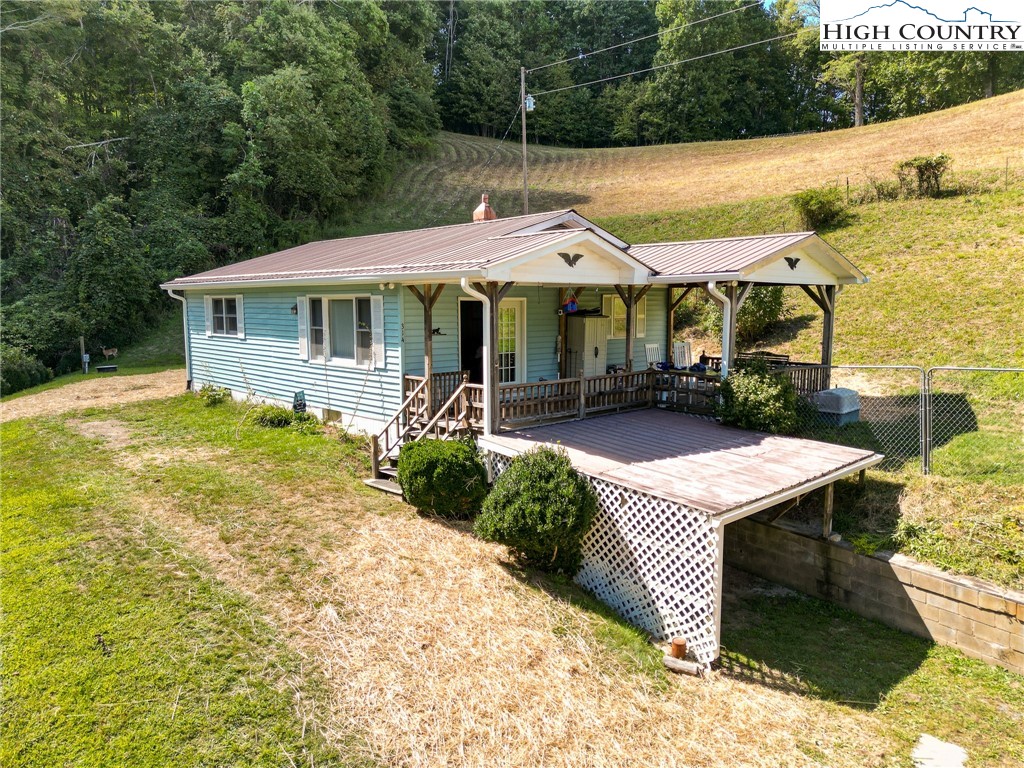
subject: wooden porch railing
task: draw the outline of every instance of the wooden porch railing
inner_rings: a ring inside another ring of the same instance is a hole
[[[718,374],[701,373],[686,371],[652,371],[652,388],[654,392],[654,405],[683,412],[707,415],[715,412],[720,390],[720,379]]]
[[[793,382],[798,394],[807,396],[831,387],[831,374],[829,366],[795,361],[791,361],[788,356],[767,352],[739,353],[736,358],[738,363],[757,360],[765,362],[771,371],[787,377]],[[721,357],[704,355],[701,359],[705,362],[710,371],[721,371]]]
[[[831,387],[831,366],[821,365],[793,363],[783,368],[779,369],[777,373],[790,379],[799,395],[808,396]]]
[[[406,397],[399,408],[380,433],[371,437],[371,458],[373,477],[380,477],[380,467],[407,439],[410,434],[422,420],[426,418],[426,379],[420,378],[418,382],[407,377],[404,388]]]
[[[623,410],[631,408],[646,407],[653,404],[652,384],[652,371],[627,372],[585,378],[584,396],[585,408],[584,415],[612,410]]]
[[[719,396],[720,382],[717,374],[682,371],[644,370],[640,371],[499,386],[500,426],[506,429],[516,429],[527,425],[583,418],[603,413],[649,407],[658,407],[700,414],[713,414]],[[463,377],[445,400],[434,407],[432,416],[426,413],[425,379],[407,375],[405,384],[406,398],[402,409],[376,439],[380,442],[379,450],[375,450],[376,461],[381,462],[392,457],[391,451],[404,441],[433,437],[442,439],[482,429],[484,421],[483,407],[484,389],[481,385],[469,384],[463,372],[435,374],[442,378],[435,391],[444,391],[457,376]]]
[[[461,384],[455,389],[447,400],[438,408],[436,413],[433,417],[416,436],[414,442],[426,438],[445,440],[472,433],[473,425],[470,419],[470,406],[466,393],[469,386],[468,380],[464,379]]]
[[[500,423],[503,427],[581,417],[581,378],[573,378],[521,384],[503,384],[499,386]]]

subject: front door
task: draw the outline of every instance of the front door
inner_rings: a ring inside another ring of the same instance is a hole
[[[475,300],[460,300],[459,305],[460,318],[459,329],[460,369],[469,372],[470,383],[483,384],[483,348],[484,344],[483,323],[483,303]]]
[[[526,363],[525,356],[525,299],[504,299],[499,306],[497,321],[497,346],[499,383],[515,383],[525,380]],[[483,383],[483,304],[474,300],[460,300],[460,311],[459,344],[461,369],[469,371],[471,383]]]

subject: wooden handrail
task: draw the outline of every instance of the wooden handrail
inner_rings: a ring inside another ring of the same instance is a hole
[[[410,431],[419,413],[407,413],[412,403],[420,397],[429,383],[425,377],[408,395],[380,433],[372,438],[371,444],[372,454],[372,463],[375,477],[379,475],[379,465]],[[394,442],[390,440],[389,434],[393,426],[396,430]],[[405,426],[400,425],[399,421],[403,416],[407,416]]]
[[[448,413],[457,400],[461,399],[465,399],[465,394],[468,384],[467,377],[463,381],[447,401],[440,407],[435,415],[419,434],[415,437],[414,442],[418,442],[432,432],[435,432],[438,424],[442,418],[448,419]],[[468,429],[467,409],[464,407],[454,421],[463,421]],[[445,437],[451,434],[451,430],[448,430]]]

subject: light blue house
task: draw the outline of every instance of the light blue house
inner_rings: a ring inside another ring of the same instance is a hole
[[[599,515],[585,543],[581,582],[630,620],[658,636],[687,636],[696,659],[705,665],[717,656],[724,527],[727,523],[825,486],[831,496],[832,482],[882,459],[870,452],[736,430],[683,414],[709,412],[735,358],[735,316],[753,284],[799,285],[824,312],[821,360],[804,366],[777,356],[772,360],[806,392],[828,388],[835,302],[842,286],[866,281],[865,275],[812,232],[719,240],[631,245],[570,209],[497,220],[485,199],[469,224],[316,242],[168,282],[162,288],[184,304],[187,375],[190,389],[209,384],[229,388],[235,396],[292,404],[301,392],[309,410],[370,435],[375,477],[386,475],[401,443],[428,435],[445,437],[473,430],[495,474],[515,455],[537,444],[559,444],[600,495]],[[672,312],[684,295],[698,288],[713,298],[723,310],[722,356],[699,363],[672,333]]]
[[[463,225],[316,242],[172,281],[161,287],[184,303],[188,386],[227,386],[234,394],[291,404],[296,393],[303,392],[308,408],[367,433],[383,429],[424,376],[433,378],[436,386],[423,388],[428,400],[449,395],[464,371],[480,411],[475,421],[488,432],[502,428],[501,403],[515,401],[520,416],[530,416],[527,400],[550,394],[559,382],[601,378],[622,371],[647,370],[651,363],[673,360],[670,313],[685,292],[697,287],[709,293],[725,312],[720,375],[726,375],[735,355],[735,314],[751,285],[764,282],[801,285],[818,300],[827,318],[821,363],[831,362],[832,303],[839,286],[866,280],[857,269],[812,232],[684,243],[630,245],[571,210],[496,219],[485,202],[477,212],[489,217]],[[537,393],[522,389],[529,383],[550,385]]]

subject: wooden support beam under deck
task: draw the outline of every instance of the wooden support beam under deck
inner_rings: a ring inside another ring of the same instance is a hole
[[[822,533],[822,537],[827,539],[832,532],[834,497],[834,481],[825,486],[824,507]]]

